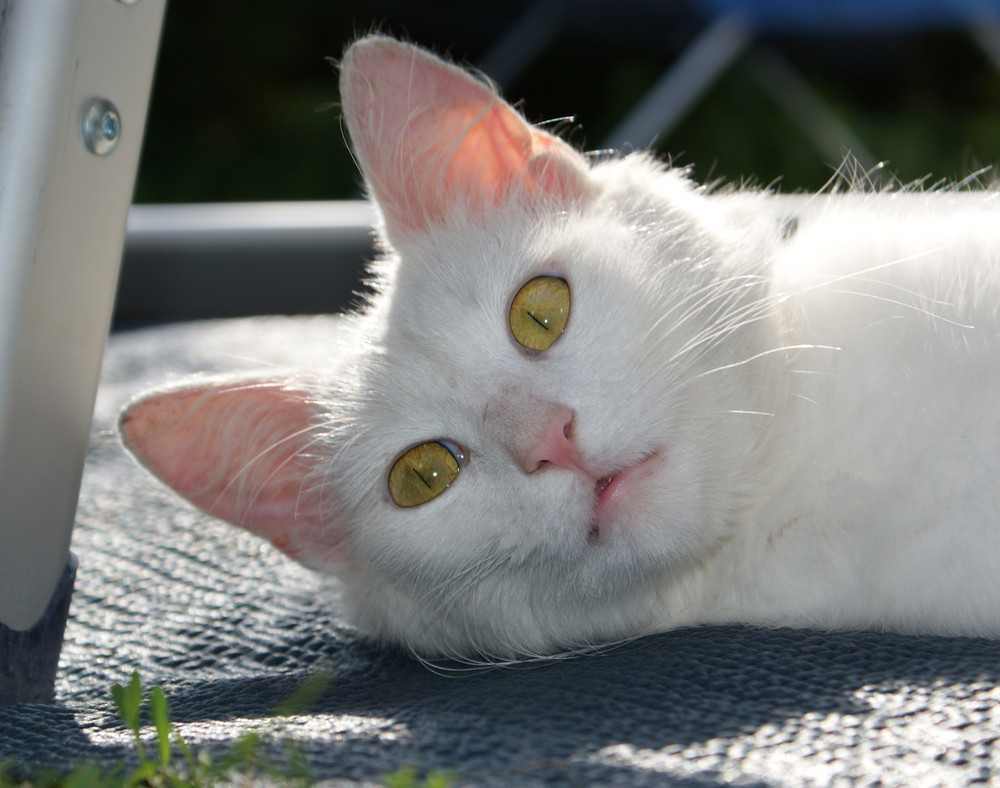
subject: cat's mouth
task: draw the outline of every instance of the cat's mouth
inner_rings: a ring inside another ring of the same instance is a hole
[[[619,508],[623,500],[631,495],[633,486],[651,475],[660,458],[658,454],[654,453],[645,456],[636,463],[600,478],[595,483],[595,504],[587,539],[592,543],[598,542],[611,519],[615,510]]]
[[[618,474],[610,474],[597,480],[594,488],[596,500],[595,508],[590,523],[590,527],[587,537],[589,543],[594,544],[598,543],[601,538],[601,518],[602,500],[605,493],[616,479]]]
[[[616,474],[610,474],[604,477],[603,477],[596,482],[595,491],[599,501],[605,490],[609,487],[616,477]]]

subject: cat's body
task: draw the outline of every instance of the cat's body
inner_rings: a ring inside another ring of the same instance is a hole
[[[1000,224],[996,194],[914,193],[820,195],[799,211],[796,234],[778,244],[769,273],[781,333],[773,338],[774,345],[801,349],[781,353],[762,404],[774,442],[766,478],[751,496],[745,522],[711,562],[695,572],[669,608],[684,623],[708,620],[833,627],[872,627],[914,632],[1000,635],[1000,475]],[[748,196],[763,214],[767,195]]]
[[[344,319],[354,348],[298,379],[197,384],[140,399],[122,417],[124,441],[153,471],[201,507],[259,533],[306,565],[340,575],[360,627],[424,655],[507,658],[549,653],[692,623],[739,622],[1000,636],[1000,201],[996,192],[847,193],[792,200],[750,190],[712,196],[642,154],[590,163],[555,138],[530,127],[486,86],[418,49],[377,37],[361,41],[345,55],[341,81],[345,115],[362,169],[382,212],[386,256],[374,266],[380,292],[365,314]],[[561,314],[557,330],[542,326],[539,309]]]

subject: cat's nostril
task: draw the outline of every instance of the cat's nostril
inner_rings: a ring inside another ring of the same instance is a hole
[[[583,461],[573,438],[573,412],[562,406],[552,406],[544,420],[536,426],[527,443],[517,454],[521,467],[529,474],[550,466],[586,472]]]

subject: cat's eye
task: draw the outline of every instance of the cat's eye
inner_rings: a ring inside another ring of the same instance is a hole
[[[515,340],[527,350],[537,352],[546,350],[559,338],[568,323],[570,308],[570,292],[568,283],[560,278],[546,275],[533,278],[524,284],[516,294],[511,304],[509,314],[509,325]]]
[[[456,445],[446,441],[432,441],[413,446],[397,459],[390,471],[388,481],[389,494],[394,503],[401,507],[412,507],[428,502],[442,493],[456,478],[465,459],[464,452]]]

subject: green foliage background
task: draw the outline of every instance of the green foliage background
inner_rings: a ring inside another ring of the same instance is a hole
[[[452,2],[396,2],[317,0],[240,0],[170,0],[136,194],[137,202],[176,202],[348,198],[358,196],[358,176],[344,144],[339,118],[335,70],[323,58],[338,56],[352,37],[379,28],[445,51],[460,62],[475,64],[526,4],[512,1],[500,10],[464,7]],[[905,183],[925,177],[956,179],[1000,162],[1000,72],[964,32],[899,36],[779,38],[759,42],[781,53],[878,157]],[[771,184],[779,179],[783,190],[820,188],[838,163],[820,155],[750,74],[750,56],[738,60],[659,146],[681,164],[694,164],[696,177]],[[519,101],[532,121],[575,115],[569,138],[580,148],[596,148],[630,105],[649,88],[698,29],[676,31],[657,47],[639,24],[632,44],[627,33],[602,39],[598,31],[560,35],[526,73],[503,89],[508,100]]]

